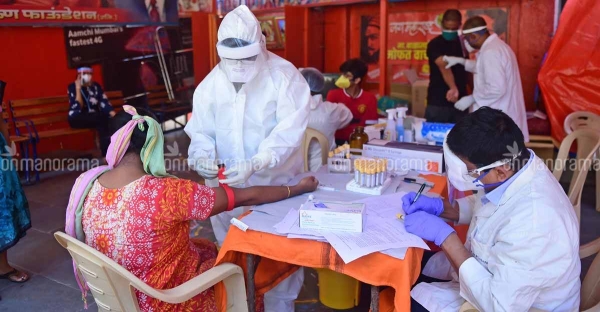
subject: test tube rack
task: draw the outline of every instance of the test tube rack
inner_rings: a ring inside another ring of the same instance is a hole
[[[387,168],[387,160],[361,157],[353,161],[354,169],[354,179],[347,183],[346,188],[347,190],[360,193],[375,195],[381,195],[387,188],[391,182],[391,177],[388,173]]]
[[[327,163],[328,173],[349,173],[353,172],[354,168],[353,164],[355,159],[360,158],[360,154],[362,154],[362,150],[358,149],[351,149],[348,144],[344,144],[329,152]],[[352,154],[354,153],[359,153],[359,155]]]

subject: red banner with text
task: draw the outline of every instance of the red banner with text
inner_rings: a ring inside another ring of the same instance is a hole
[[[56,26],[79,25],[123,25],[127,24],[144,25],[177,25],[178,19],[178,5],[177,0],[76,0],[0,0],[0,26]]]
[[[387,50],[383,54],[387,59],[391,77],[391,83],[407,84],[412,79],[429,79],[429,66],[426,52],[429,41],[441,34],[441,21],[444,10],[432,10],[428,11],[393,13],[388,15],[388,29]],[[379,82],[379,16],[362,16],[361,39],[361,57],[369,66],[369,73],[367,77],[368,82]],[[468,18],[479,15],[485,19],[491,32],[496,33],[501,38],[506,41],[508,34],[508,8],[496,7],[495,8],[473,9],[460,10],[463,16],[463,23]]]

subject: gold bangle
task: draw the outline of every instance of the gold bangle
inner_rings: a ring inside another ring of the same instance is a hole
[[[287,198],[290,198],[291,193],[290,188],[289,186],[286,186],[288,191],[288,195]]]

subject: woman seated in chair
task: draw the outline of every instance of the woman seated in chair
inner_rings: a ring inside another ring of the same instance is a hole
[[[212,268],[217,255],[216,247],[211,241],[189,238],[189,220],[205,220],[210,216],[241,206],[262,204],[281,200],[315,190],[318,183],[314,177],[305,178],[294,186],[261,186],[239,189],[227,187],[210,188],[185,179],[178,179],[166,174],[163,150],[163,135],[159,124],[142,109],[138,109],[142,116],[132,107],[127,106],[111,120],[111,129],[119,129],[112,135],[107,157],[108,166],[96,168],[82,174],[77,180],[71,194],[67,212],[66,232],[111,258],[152,287],[159,289],[173,288]],[[213,289],[209,289],[185,303],[173,305],[151,298],[139,292],[137,294],[139,305],[142,311],[216,311],[221,302],[216,302]]]

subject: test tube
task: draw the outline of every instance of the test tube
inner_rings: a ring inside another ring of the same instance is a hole
[[[367,162],[365,161],[363,161],[363,172],[363,186],[367,187],[368,185],[368,169]]]
[[[359,185],[362,187],[364,184],[364,179],[363,164],[361,159],[359,162]]]
[[[357,159],[355,159],[354,162],[354,168],[355,172],[354,172],[355,174],[354,179],[356,183],[359,183],[359,175],[358,166],[359,168],[358,164],[359,160]]]
[[[385,172],[385,163],[384,159],[381,159],[380,162],[380,183],[382,186],[385,180],[385,176],[384,178]]]
[[[381,185],[381,163],[380,165],[379,160],[377,160],[377,169],[375,169],[375,185],[377,186]]]
[[[371,187],[376,187],[375,178],[375,169],[372,168],[371,171],[370,179],[371,185]]]

